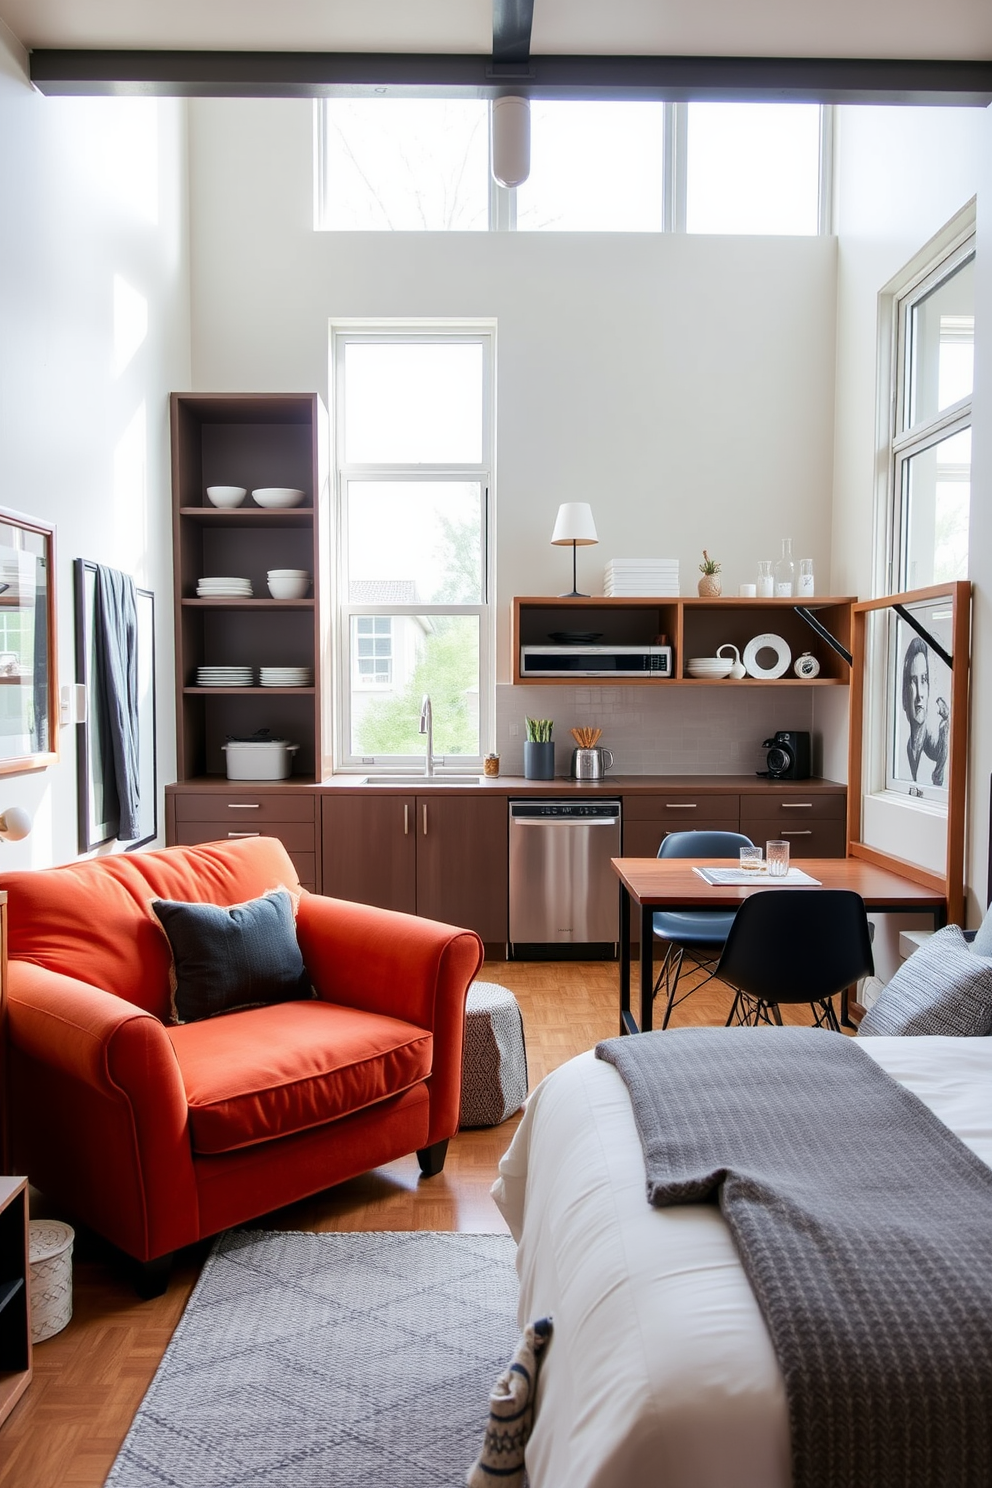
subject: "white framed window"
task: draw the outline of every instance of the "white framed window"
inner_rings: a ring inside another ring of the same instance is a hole
[[[345,323],[331,324],[336,519],[335,536],[338,644],[335,683],[336,759],[340,769],[420,768],[426,741],[418,730],[423,696],[432,697],[434,758],[478,768],[493,736],[494,655],[492,573],[494,326],[490,323]]]
[[[968,577],[972,407],[975,326],[974,305],[975,230],[972,204],[883,291],[880,308],[881,444],[885,459],[875,527],[876,594],[897,593]]]
[[[531,172],[518,188],[496,186],[489,174],[491,107],[485,100],[331,98],[315,103],[316,228],[334,231],[455,231],[662,232],[812,234],[829,232],[832,109],[814,104],[776,103],[724,104],[636,101],[533,101],[531,105]]]

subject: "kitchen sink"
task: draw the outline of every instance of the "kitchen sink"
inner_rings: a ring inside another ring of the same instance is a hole
[[[374,774],[361,778],[358,783],[364,785],[410,786],[414,787],[426,785],[478,785],[485,778],[476,774],[461,774],[449,773],[439,774],[429,777],[422,773],[416,774],[397,774]]]

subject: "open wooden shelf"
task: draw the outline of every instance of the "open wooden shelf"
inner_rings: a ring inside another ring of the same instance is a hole
[[[673,597],[515,597],[512,618],[513,682],[535,686],[738,687],[782,688],[848,686],[851,666],[799,613],[799,606],[809,610],[846,651],[851,652],[851,606],[857,601],[851,596],[774,599]],[[520,666],[520,646],[544,644],[553,633],[571,629],[600,630],[603,645],[641,645],[654,643],[657,636],[665,634],[673,648],[673,677],[522,677]],[[791,672],[779,679],[698,679],[685,675],[685,659],[690,656],[713,656],[721,645],[734,645],[741,654],[749,641],[764,632],[782,636],[795,658],[807,651],[820,663],[820,674],[814,679],[797,678]]]

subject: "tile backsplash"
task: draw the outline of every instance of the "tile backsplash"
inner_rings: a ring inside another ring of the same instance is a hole
[[[496,688],[496,747],[501,759],[501,775],[522,775],[526,717],[553,718],[557,776],[570,773],[573,727],[598,727],[603,730],[600,742],[614,753],[613,774],[750,774],[764,767],[762,741],[779,729],[812,730],[812,690],[784,690],[753,687],[646,687],[502,685]]]

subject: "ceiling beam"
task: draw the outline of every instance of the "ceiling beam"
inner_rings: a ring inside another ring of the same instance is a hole
[[[963,61],[637,56],[534,56],[520,61],[501,61],[481,55],[74,50],[39,49],[30,53],[31,80],[41,93],[56,95],[135,95],[209,97],[437,96],[485,98],[498,96],[512,82],[515,92],[539,99],[633,99],[679,101],[797,101],[802,102],[988,106],[992,99],[992,61]]]
[[[533,21],[534,0],[493,0],[493,59],[498,62],[524,62],[529,59]]]

